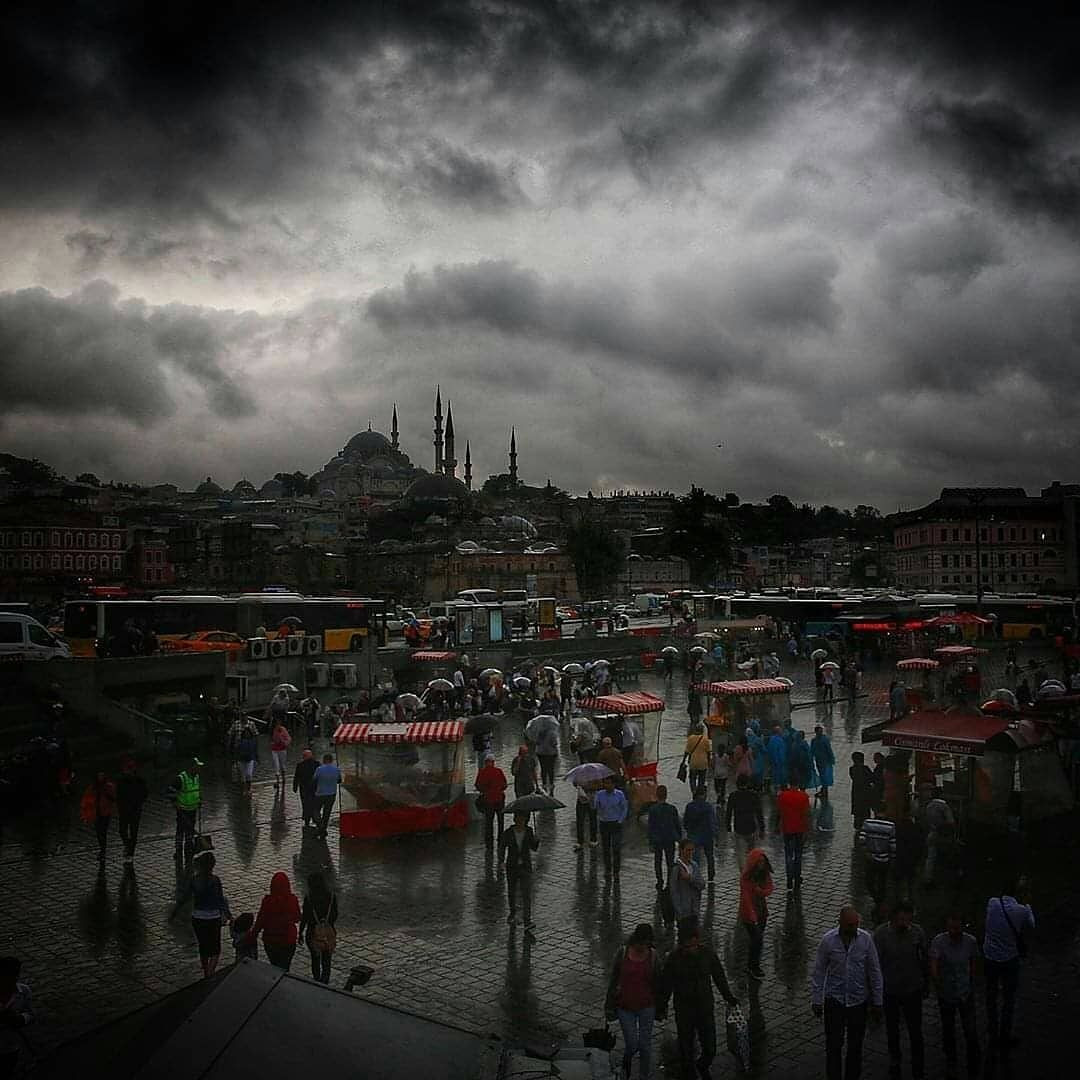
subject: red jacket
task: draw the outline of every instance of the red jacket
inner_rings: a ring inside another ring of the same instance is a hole
[[[505,774],[496,764],[488,762],[478,772],[475,783],[476,789],[481,792],[485,805],[493,807],[502,804],[505,800],[505,793],[508,783]]]
[[[255,922],[250,933],[251,939],[256,939],[261,930],[266,945],[292,945],[297,943],[298,937],[297,925],[301,918],[301,911],[298,899],[291,891],[288,876],[283,872],[277,872],[272,877],[270,891],[262,900]]]
[[[741,922],[757,924],[762,914],[767,912],[766,899],[775,890],[771,873],[766,873],[762,879],[759,871],[762,861],[767,858],[765,851],[757,847],[749,852],[745,866],[740,878],[740,900],[738,917]]]
[[[805,791],[797,788],[787,788],[781,791],[777,799],[777,808],[779,813],[782,833],[786,835],[808,832],[809,822],[811,809],[809,799]]]

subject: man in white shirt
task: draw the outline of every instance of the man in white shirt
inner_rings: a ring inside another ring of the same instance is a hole
[[[1024,930],[1033,930],[1036,924],[1031,906],[1023,902],[1024,884],[1022,879],[1019,883],[1009,885],[1000,895],[989,898],[987,906],[983,950],[986,985],[986,1005],[990,1044],[992,1049],[997,1047],[1002,1054],[1007,1054],[1016,1044],[1012,1031],[1015,1000],[1018,984],[1021,959],[1026,952],[1023,936]],[[999,1027],[998,999],[999,987],[1003,998]]]
[[[827,932],[820,943],[811,979],[813,1015],[824,1019],[826,1040],[826,1080],[859,1080],[862,1062],[862,1047],[869,1010],[876,1021],[883,1003],[883,978],[872,935],[859,928],[859,911],[847,904],[840,912],[838,927]],[[846,1038],[846,1061],[841,1062]]]

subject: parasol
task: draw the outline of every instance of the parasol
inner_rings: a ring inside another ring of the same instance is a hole
[[[512,681],[514,688],[518,690],[525,691],[531,689],[532,684],[530,679],[523,675],[515,675]]]
[[[565,775],[565,779],[572,784],[580,786],[601,780],[608,776],[614,775],[612,770],[607,766],[598,762],[586,762],[573,768]]]
[[[431,690],[448,692],[454,690],[454,684],[450,680],[443,678],[437,678],[430,681],[427,685],[427,689]]]
[[[564,808],[565,804],[554,798],[542,793],[536,792],[519,798],[506,805],[505,811],[509,813],[527,813]]]
[[[704,646],[698,645],[693,647],[688,651],[693,655],[703,655],[707,654],[708,650]]]
[[[661,651],[662,655],[669,656],[679,656],[679,648],[670,645],[665,647]]]
[[[584,672],[584,668],[580,663],[574,662],[569,662],[562,669],[562,673],[569,675],[582,675]]]
[[[480,677],[495,678],[501,679],[504,676],[501,670],[493,668],[487,668],[480,672]]]
[[[402,693],[396,698],[395,703],[400,704],[403,708],[413,710],[419,709],[422,703],[419,697],[412,693]]]
[[[288,694],[300,692],[295,685],[288,683],[283,683],[275,687],[273,693],[275,695],[282,693]]]
[[[833,670],[839,670],[839,664],[834,661],[827,661],[821,665],[821,669],[824,670],[828,669]]]
[[[816,660],[825,658],[829,655],[827,650],[819,648],[813,651],[810,655],[811,660]]]

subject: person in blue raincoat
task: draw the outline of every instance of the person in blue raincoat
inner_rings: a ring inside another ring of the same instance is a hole
[[[751,782],[755,789],[760,791],[763,787],[765,766],[767,757],[765,747],[765,743],[760,734],[760,729],[756,719],[746,731],[747,744],[752,753],[752,775]]]
[[[787,769],[788,747],[779,726],[774,729],[774,733],[766,745],[766,749],[771,765],[771,780],[774,787],[778,790],[787,782]]]
[[[788,759],[788,778],[791,785],[805,791],[812,784],[814,769],[809,745],[805,739],[805,733],[801,731],[795,731],[790,747]]]
[[[828,789],[834,784],[834,776],[835,756],[831,745],[831,741],[821,725],[817,725],[810,746],[814,766],[817,772],[820,786],[817,796],[824,800],[828,800]]]

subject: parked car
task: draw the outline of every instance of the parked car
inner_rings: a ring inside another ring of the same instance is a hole
[[[215,630],[197,631],[180,638],[162,640],[161,645],[162,651],[179,652],[243,651],[246,647],[246,639],[234,633]]]
[[[38,659],[71,658],[70,646],[49,632],[43,625],[29,615],[11,612],[0,612],[0,657],[16,657],[26,659]]]

